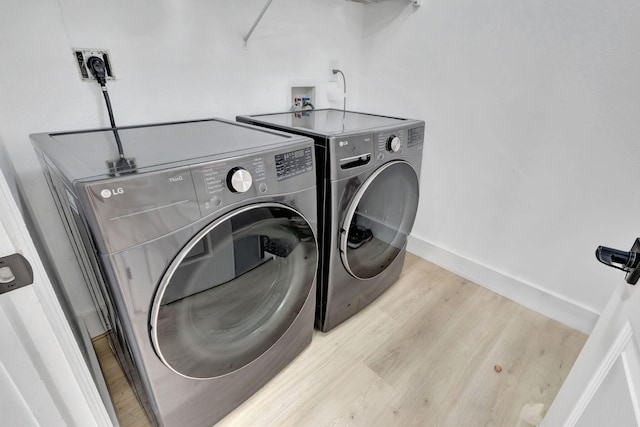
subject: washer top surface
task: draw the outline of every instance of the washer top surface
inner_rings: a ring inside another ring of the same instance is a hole
[[[289,135],[270,130],[219,119],[209,119],[187,122],[166,123],[118,128],[125,156],[135,159],[138,170],[160,169],[165,165],[197,161],[207,158],[229,158],[236,154],[258,151],[266,151],[282,145],[303,141],[304,137]],[[82,131],[38,134],[32,135],[33,143],[51,158],[55,157],[55,163],[70,180],[109,175],[109,170],[106,161],[118,159],[118,152],[113,132],[110,128]]]
[[[400,125],[410,122],[412,120],[349,111],[345,111],[336,109],[320,109],[316,110],[289,112],[274,114],[258,115],[250,116],[253,121],[259,123],[271,124],[284,128],[289,128],[299,130],[307,129],[313,133],[322,135],[329,136],[361,131],[368,131],[372,129],[389,126]]]

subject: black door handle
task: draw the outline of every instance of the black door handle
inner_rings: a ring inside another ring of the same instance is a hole
[[[34,278],[32,269],[26,258],[20,254],[17,253],[0,258],[0,294],[1,294],[29,285],[33,283]]]
[[[606,265],[626,272],[626,279],[627,283],[634,285],[637,283],[640,278],[640,238],[637,238],[631,250],[627,252],[607,247],[601,246],[598,247],[595,254],[598,261]]]

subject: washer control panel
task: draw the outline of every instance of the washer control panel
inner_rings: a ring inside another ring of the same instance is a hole
[[[376,151],[376,159],[379,161],[385,161],[398,156],[402,156],[411,155],[421,151],[424,140],[424,125],[383,131],[376,134],[376,140],[377,144]]]
[[[391,135],[387,140],[386,147],[387,151],[393,152],[397,152],[401,149],[402,145],[402,143],[399,137],[395,135]]]
[[[408,144],[407,142],[408,147],[414,147],[412,146],[420,145],[424,143],[424,131],[425,129],[423,125],[419,127],[415,127],[408,130]]]
[[[340,169],[347,170],[357,168],[369,164],[371,161],[373,153],[373,134],[365,134],[336,138],[331,147],[334,153],[335,162],[339,165]]]
[[[406,129],[398,129],[393,131],[381,132],[377,135],[377,151],[380,153],[388,152],[391,153],[395,153],[402,152],[402,149],[405,144],[405,137]]]
[[[332,136],[326,141],[327,147],[327,154],[332,159],[328,164],[328,179],[337,180],[357,175],[372,168],[377,168],[380,164],[397,159],[403,159],[413,162],[420,162],[423,147],[424,135],[424,122],[414,122],[401,126],[397,126],[375,129],[371,132],[356,133],[346,135]]]

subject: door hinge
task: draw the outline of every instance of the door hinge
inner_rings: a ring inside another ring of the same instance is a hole
[[[0,258],[0,295],[16,289],[29,285],[33,283],[33,272],[29,263],[25,257],[20,254],[17,253]]]

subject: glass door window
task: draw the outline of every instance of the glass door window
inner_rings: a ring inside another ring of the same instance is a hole
[[[256,204],[230,213],[206,227],[185,246],[169,267],[156,293],[151,314],[151,337],[157,354],[167,366],[179,374],[191,378],[212,378],[232,372],[253,361],[271,347],[286,331],[300,312],[313,286],[317,264],[317,245],[311,226],[297,211],[280,204]]]
[[[361,279],[370,279],[382,273],[395,259],[405,245],[416,216],[419,194],[419,185],[417,173],[407,162],[395,161],[386,164],[373,173],[358,190],[348,210],[342,227],[340,247],[344,267],[355,277]]]

